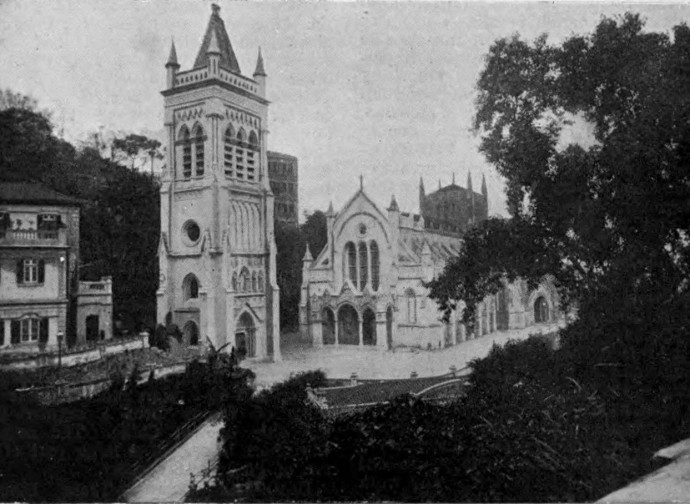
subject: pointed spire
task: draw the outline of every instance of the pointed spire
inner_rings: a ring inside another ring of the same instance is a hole
[[[307,242],[306,246],[306,250],[303,258],[303,262],[310,262],[314,260],[310,251],[309,245]]]
[[[456,185],[455,178],[455,174],[453,171],[452,176],[452,184],[450,185]]]
[[[328,211],[327,209],[326,215],[327,217],[331,217],[334,215],[334,211],[332,201],[329,204]]]
[[[488,195],[487,194],[487,187],[485,178],[485,174],[483,172],[482,176],[482,180],[481,191],[484,196]]]
[[[172,40],[171,43],[171,47],[169,56],[168,60],[166,64],[166,68],[169,67],[174,67],[179,68],[180,66],[177,59],[176,49],[175,47],[174,40]]]
[[[211,38],[208,47],[206,51],[206,54],[220,54],[220,49],[218,43],[217,36],[215,31],[211,31]]]
[[[423,178],[424,177],[420,176],[420,181],[419,186],[420,192],[424,193],[424,187]]]
[[[363,191],[363,176],[361,173],[359,177],[360,181],[360,191]]]
[[[217,4],[212,4],[212,13],[199,50],[196,57],[193,68],[199,68],[208,66],[208,56],[209,48],[213,50],[211,46],[212,36],[214,33],[216,37],[216,43],[220,57],[220,66],[225,69],[240,74],[241,72],[237,59],[234,52],[223,20],[220,16],[220,8]]]
[[[441,181],[439,178],[438,183],[438,189],[440,190],[442,188]]]
[[[468,169],[467,186],[468,191],[472,191],[473,190],[472,186],[471,171],[472,170]]]
[[[399,211],[399,207],[396,200],[395,195],[392,195],[391,203],[390,204],[388,210],[391,211]]]
[[[256,68],[253,75],[256,76],[266,76],[266,73],[264,67],[264,63],[260,46],[258,50],[258,55],[257,59]]]

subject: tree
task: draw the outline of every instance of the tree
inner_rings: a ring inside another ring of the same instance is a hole
[[[113,140],[112,147],[114,154],[118,153],[121,159],[131,161],[131,168],[135,169],[135,161],[142,156],[142,154],[150,158],[151,165],[151,173],[153,176],[153,169],[154,159],[162,159],[163,156],[160,150],[162,144],[157,140],[151,139],[143,135],[135,134],[129,134],[124,138],[116,138]]]
[[[277,253],[276,264],[276,270],[277,282],[280,289],[280,323],[282,328],[292,328],[297,326],[298,322],[299,304],[302,279],[302,259],[305,249],[304,239],[298,227],[281,221],[276,221],[274,226]]]
[[[644,22],[635,14],[601,21],[591,35],[574,35],[558,46],[548,44],[545,35],[530,44],[516,36],[493,43],[479,78],[475,128],[482,135],[481,150],[506,181],[510,221],[489,220],[467,234],[462,251],[430,286],[432,295],[447,312],[459,298],[467,301],[469,319],[478,300],[499,289],[503,278],[525,277],[533,283],[545,274],[553,274],[563,296],[578,303],[578,321],[561,334],[576,376],[596,382],[601,390],[635,397],[650,411],[686,395],[679,384],[688,382],[688,360],[685,341],[690,331],[688,281],[690,257],[690,171],[690,29],[684,25],[674,27],[672,35],[644,32]],[[564,133],[570,128],[586,128],[592,131],[589,144],[566,144]]]
[[[517,36],[497,41],[491,48],[479,80],[475,127],[482,135],[481,151],[506,179],[508,204],[513,219],[505,223],[487,222],[480,231],[470,234],[466,249],[480,254],[474,261],[466,251],[450,265],[441,281],[432,283],[432,293],[446,304],[466,294],[496,292],[497,283],[485,281],[499,274],[522,275],[533,278],[549,272],[555,276],[562,291],[580,301],[600,290],[641,294],[648,290],[650,282],[670,295],[682,287],[688,272],[688,225],[690,218],[688,173],[690,126],[685,118],[690,114],[690,31],[684,24],[675,28],[672,42],[667,35],[643,32],[643,23],[637,15],[627,14],[618,20],[603,19],[592,35],[571,37],[560,46],[549,46],[545,35],[529,45]],[[594,129],[593,146],[560,145],[562,132],[576,121],[585,121]],[[525,252],[502,264],[507,248]],[[503,248],[496,238],[511,235]],[[472,273],[462,276],[461,271],[472,263]]]
[[[317,210],[310,214],[306,214],[306,220],[300,227],[301,232],[306,242],[309,246],[312,255],[315,259],[320,253],[327,242],[327,219],[324,212]]]

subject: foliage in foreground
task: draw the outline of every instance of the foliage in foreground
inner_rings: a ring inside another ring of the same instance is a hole
[[[159,453],[159,444],[167,440],[174,431],[198,414],[218,407],[219,403],[228,401],[227,393],[247,387],[248,371],[235,368],[222,358],[211,365],[191,363],[184,375],[172,376],[138,386],[129,383],[123,390],[123,382],[115,383],[112,389],[91,399],[63,405],[47,407],[27,402],[4,388],[0,393],[0,457],[3,466],[0,476],[0,501],[56,501],[60,502],[115,501],[142,468],[135,465]]]
[[[450,501],[580,501],[596,499],[654,468],[650,459],[659,442],[666,442],[686,428],[683,424],[661,434],[648,426],[655,420],[610,406],[593,388],[574,379],[572,363],[562,351],[553,351],[545,340],[535,337],[523,342],[510,342],[503,348],[495,347],[487,358],[472,362],[473,371],[466,397],[447,405],[433,405],[405,395],[389,404],[331,419],[306,401],[305,385],[318,386],[323,375],[301,376],[254,398],[246,397],[237,409],[227,408],[223,454],[215,485],[191,492],[191,501],[355,500]]]

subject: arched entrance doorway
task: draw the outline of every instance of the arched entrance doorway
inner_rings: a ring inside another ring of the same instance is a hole
[[[86,332],[86,337],[87,341],[95,341],[99,339],[99,315],[90,315],[85,318]]]
[[[330,308],[324,308],[322,315],[322,333],[323,343],[329,345],[335,344],[335,316],[333,312]]]
[[[239,358],[248,357],[255,357],[256,355],[255,326],[252,317],[245,311],[240,317],[238,321],[235,337],[237,351]]]
[[[358,315],[355,308],[348,304],[344,304],[338,311],[338,336],[339,344],[352,344],[357,345],[359,341]]]
[[[363,313],[363,345],[376,345],[376,316],[374,311],[370,308],[366,308]]]
[[[539,296],[535,301],[534,306],[534,317],[535,323],[543,323],[548,321],[549,317],[549,310],[547,302],[543,296]]]
[[[197,324],[193,321],[188,321],[185,325],[183,331],[184,337],[184,341],[186,345],[198,345],[199,341],[199,330]]]
[[[393,327],[393,309],[389,306],[386,312],[386,331],[387,343],[388,349],[392,349],[393,345],[393,333],[392,335]]]

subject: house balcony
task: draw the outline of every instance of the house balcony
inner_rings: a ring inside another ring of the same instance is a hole
[[[61,229],[59,230],[0,230],[0,247],[63,247],[67,246],[67,238],[65,230]]]

